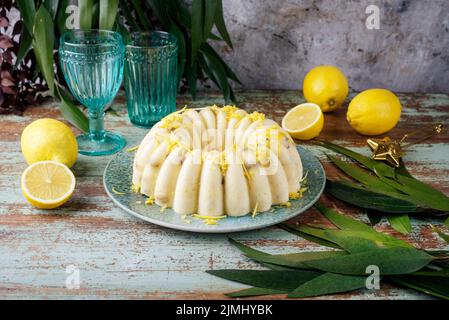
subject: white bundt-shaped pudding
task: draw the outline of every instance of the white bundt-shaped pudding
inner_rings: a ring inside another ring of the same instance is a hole
[[[218,107],[214,106],[198,109],[184,109],[168,115],[154,126],[142,141],[136,152],[133,167],[133,189],[147,196],[162,208],[170,207],[179,214],[196,214],[215,217],[224,215],[233,216],[240,216],[252,213],[268,211],[272,205],[279,205],[287,203],[290,197],[295,197],[299,193],[302,176],[302,163],[294,142],[288,134],[275,121],[265,118],[264,114],[256,112],[249,114],[244,110],[231,106]]]

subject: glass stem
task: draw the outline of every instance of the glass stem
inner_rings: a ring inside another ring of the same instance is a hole
[[[104,124],[104,113],[103,109],[98,109],[100,110],[89,110],[88,117],[89,115],[89,134],[91,139],[95,141],[100,141],[104,140],[105,135]]]

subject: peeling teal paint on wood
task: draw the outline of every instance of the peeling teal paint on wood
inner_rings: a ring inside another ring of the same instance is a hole
[[[29,108],[23,116],[0,116],[0,146],[2,151],[0,159],[0,298],[112,298],[119,299],[142,298],[168,298],[191,299],[224,298],[223,293],[245,287],[207,274],[203,270],[223,268],[262,268],[246,258],[227,241],[226,235],[204,235],[175,231],[155,226],[136,219],[115,207],[103,190],[102,179],[103,169],[111,157],[95,158],[80,156],[73,169],[77,177],[77,187],[74,195],[64,207],[51,211],[43,211],[31,208],[25,201],[20,191],[20,176],[26,166],[20,151],[20,133],[27,124],[40,117],[60,117],[55,103]],[[446,133],[431,143],[425,143],[412,147],[405,158],[413,174],[449,193],[449,139]],[[414,125],[429,125],[435,120],[449,122],[449,96],[440,95],[399,95],[404,105],[403,120],[390,134],[397,138]],[[232,235],[236,238],[267,252],[293,252],[321,249],[316,245],[274,227],[267,229]],[[239,93],[240,107],[266,112],[279,121],[289,108],[304,101],[297,91],[256,92]],[[366,138],[355,133],[344,121],[344,109],[326,116],[326,125],[322,137],[345,145],[367,154]],[[120,116],[107,113],[106,127],[122,133],[128,141],[128,148],[138,144],[147,131],[129,125],[121,94],[113,106]],[[428,299],[428,297],[410,290],[404,290],[383,285],[380,291],[362,291],[329,297],[333,299]],[[439,220],[427,218],[423,220],[413,219],[413,232],[406,238],[418,246],[443,249],[449,247],[432,232],[429,223],[438,224]],[[67,265],[75,265],[80,269],[81,285],[80,290],[69,290],[65,288]],[[200,96],[193,106],[202,106],[222,101],[219,94],[211,93]],[[312,209],[299,218],[308,223],[322,219]],[[351,208],[335,204],[346,213],[367,222],[367,218]],[[322,149],[309,143],[302,143],[322,159]],[[177,100],[180,107],[189,102],[190,97],[182,96]],[[384,221],[375,227],[383,231],[392,232]]]

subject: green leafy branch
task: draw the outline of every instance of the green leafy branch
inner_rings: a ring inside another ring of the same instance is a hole
[[[353,162],[344,161],[337,157],[328,155],[330,162],[352,179],[341,179],[337,181],[327,180],[326,191],[338,199],[367,210],[372,214],[386,215],[389,222],[394,229],[404,234],[408,234],[411,230],[409,214],[413,213],[418,216],[430,212],[442,216],[447,215],[449,211],[449,197],[437,190],[415,178],[408,172],[403,163],[400,168],[396,169],[388,165],[332,143],[321,141],[319,145],[344,156]],[[445,223],[449,223],[449,218]]]
[[[271,270],[208,270],[207,272],[218,277],[252,286],[250,288],[226,294],[231,298],[279,294],[286,294],[290,298],[302,298],[348,292],[367,287],[367,266],[378,266],[381,277],[380,281],[394,283],[443,299],[449,299],[449,251],[428,251],[417,249],[406,241],[378,232],[368,225],[348,217],[317,203],[315,207],[335,226],[334,228],[316,227],[286,223],[280,226],[289,232],[319,244],[333,248],[333,250],[272,255],[252,248],[232,239],[229,240],[246,256],[262,264]],[[449,236],[437,230],[444,240],[448,241]]]

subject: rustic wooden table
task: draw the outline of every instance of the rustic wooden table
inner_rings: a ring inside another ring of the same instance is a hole
[[[0,299],[25,298],[97,298],[126,299],[139,298],[224,299],[223,293],[240,289],[243,285],[223,280],[205,273],[206,269],[235,268],[261,268],[257,264],[242,256],[238,250],[228,243],[226,235],[209,235],[188,233],[163,228],[137,219],[115,206],[105,193],[102,180],[103,170],[111,157],[92,157],[80,156],[73,169],[77,179],[76,192],[66,205],[53,211],[40,211],[29,206],[20,192],[20,176],[26,165],[20,150],[20,133],[32,121],[44,117],[61,118],[56,102],[28,108],[23,116],[0,116]],[[413,174],[449,194],[449,135],[445,133],[413,148],[406,154],[405,161]],[[449,123],[449,95],[399,95],[404,107],[399,125],[389,134],[393,137],[398,137],[417,128],[428,126],[436,122]],[[303,101],[299,93],[291,91],[252,91],[239,94],[239,106],[251,111],[258,110],[279,121],[288,109]],[[316,245],[287,233],[275,226],[257,231],[234,234],[235,238],[268,252],[286,252],[316,249]],[[325,128],[320,137],[368,153],[364,137],[352,131],[345,119],[345,109],[325,116]],[[114,112],[108,112],[105,126],[123,134],[128,142],[128,147],[136,145],[147,131],[131,126],[126,115],[124,98],[121,92],[113,106]],[[428,297],[414,292],[383,285],[379,291],[362,290],[354,293],[325,297],[335,299],[427,299]],[[413,219],[413,232],[405,238],[421,248],[444,248],[444,243],[432,232],[430,224],[439,224],[441,220]],[[202,106],[223,102],[219,94],[206,94],[193,103],[185,95],[178,99],[178,105]],[[348,214],[367,221],[366,216],[361,215],[355,210],[323,195],[324,200]],[[72,267],[79,269],[80,289],[66,288],[67,277],[74,274]],[[312,209],[298,217],[301,222],[316,222],[321,216]],[[376,228],[399,236],[384,221]],[[305,145],[324,161],[321,150],[309,143]],[[325,165],[328,176],[333,174],[332,167]],[[267,298],[286,298],[281,295]]]

